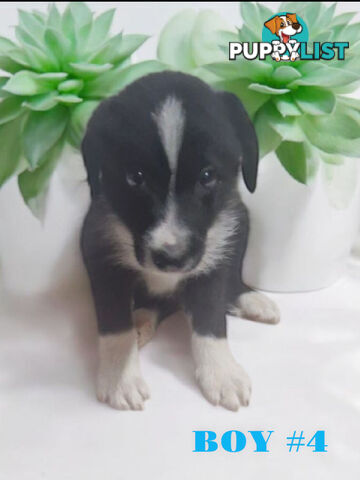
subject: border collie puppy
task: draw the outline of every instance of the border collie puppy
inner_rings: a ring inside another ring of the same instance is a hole
[[[248,376],[232,355],[226,337],[226,312],[250,319],[275,324],[279,319],[278,309],[270,299],[244,286],[241,279],[242,262],[248,235],[248,215],[239,195],[238,184],[241,173],[250,192],[255,190],[258,160],[258,147],[255,131],[241,103],[235,95],[214,90],[197,78],[180,73],[164,72],[148,75],[134,82],[117,95],[104,101],[96,110],[89,122],[82,146],[82,150],[92,197],[91,205],[83,226],[81,248],[91,285],[97,316],[99,335],[99,366],[97,391],[98,399],[117,409],[142,409],[150,394],[140,371],[138,350],[151,336],[160,320],[178,311],[184,312],[190,321],[192,332],[192,346],[196,379],[204,395],[211,403],[235,410],[249,402],[251,388]]]

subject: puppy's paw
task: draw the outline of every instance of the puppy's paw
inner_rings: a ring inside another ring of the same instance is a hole
[[[141,348],[150,341],[154,334],[156,329],[157,318],[156,313],[150,310],[144,309],[138,309],[133,312],[133,321],[136,329],[137,335],[137,339],[138,347]]]
[[[135,330],[132,329],[123,333],[100,336],[99,343],[99,368],[97,382],[97,396],[99,401],[107,403],[113,408],[121,410],[143,410],[145,400],[149,398],[149,391],[147,386],[141,375],[138,356],[138,350]]]
[[[240,406],[248,406],[251,393],[251,384],[248,376],[241,366],[234,362],[231,368],[224,368],[219,366],[215,367],[212,365],[199,367],[195,372],[197,381],[200,387],[202,392],[207,400],[214,405],[220,405],[232,411],[237,411]]]
[[[141,376],[131,376],[133,377],[117,375],[115,371],[112,375],[99,373],[97,388],[97,397],[99,401],[107,403],[112,407],[119,410],[144,410],[144,402],[150,397],[148,388],[145,382]]]
[[[260,292],[250,291],[240,295],[234,308],[230,309],[230,313],[234,314],[234,315],[243,317],[250,320],[271,324],[277,324],[280,320],[280,312],[275,302]]]

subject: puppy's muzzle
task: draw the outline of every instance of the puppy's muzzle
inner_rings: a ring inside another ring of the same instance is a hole
[[[161,249],[151,250],[151,257],[154,264],[159,270],[166,271],[180,271],[186,268],[187,262],[187,258],[180,250],[176,244],[164,244]]]
[[[297,31],[298,30],[302,27],[301,26],[299,23],[293,23],[292,26],[294,29],[295,30]]]

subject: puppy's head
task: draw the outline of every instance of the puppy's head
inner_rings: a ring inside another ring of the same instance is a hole
[[[299,33],[302,31],[302,27],[298,21],[296,15],[297,14],[288,13],[285,15],[276,16],[267,21],[264,25],[270,30],[272,34],[276,34],[280,38],[282,42],[287,43],[290,37]]]
[[[208,265],[222,254],[237,225],[235,203],[238,199],[238,175],[242,171],[245,183],[250,191],[255,190],[258,159],[258,149],[255,131],[240,101],[232,94],[214,91],[197,78],[179,73],[164,72],[146,76],[130,85],[118,95],[103,102],[94,114],[88,125],[82,148],[92,194],[104,196],[121,222],[130,233],[136,260],[142,268],[171,272],[190,272]]]

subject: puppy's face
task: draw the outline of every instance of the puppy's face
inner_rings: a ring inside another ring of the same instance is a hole
[[[302,26],[298,22],[296,14],[288,13],[286,15],[276,16],[271,19],[264,24],[272,33],[276,35],[286,44],[290,37],[299,33],[302,31]]]
[[[200,81],[189,76],[167,72],[148,76],[130,86],[118,96],[108,100],[101,105],[90,122],[83,146],[83,150],[93,194],[101,194],[105,196],[120,220],[130,232],[132,247],[138,264],[145,269],[169,272],[191,272],[207,263],[210,256],[223,247],[230,236],[229,227],[235,223],[236,212],[233,207],[238,198],[237,186],[240,167],[247,164],[244,155],[250,155],[252,164],[248,171],[249,188],[255,188],[257,161],[257,143],[253,129],[243,109],[236,113],[238,99],[227,94],[216,93]],[[245,142],[236,133],[237,128],[244,130]],[[236,120],[236,115],[240,115],[237,126],[232,123]]]

